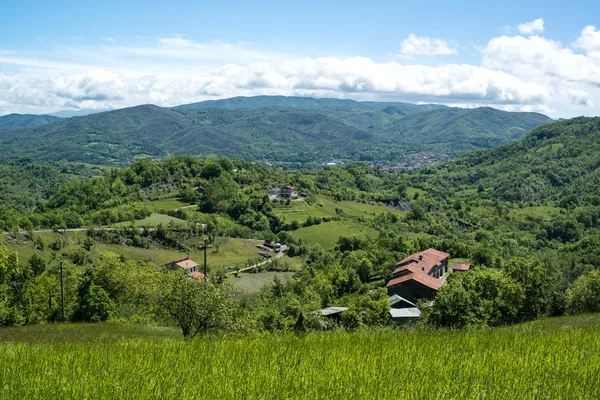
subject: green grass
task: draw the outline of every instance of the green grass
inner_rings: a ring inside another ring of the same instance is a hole
[[[214,272],[218,269],[231,265],[242,267],[246,266],[248,262],[254,262],[258,257],[258,250],[255,246],[262,243],[261,241],[247,239],[227,238],[217,238],[215,242],[219,244],[218,252],[215,247],[207,249],[207,264],[210,270]],[[159,265],[163,265],[176,260],[187,257],[187,253],[168,249],[147,249],[117,245],[101,244],[99,243],[95,246],[97,251],[110,251],[115,253],[124,255],[127,259],[140,260],[149,260]],[[204,254],[200,249],[190,253],[190,258],[202,266]]]
[[[271,334],[224,338],[199,338],[193,341],[177,340],[170,332],[140,329],[139,338],[131,338],[109,324],[95,325],[93,329],[81,326],[91,341],[63,340],[60,335],[49,333],[48,340],[38,333],[33,340],[30,327],[12,328],[10,343],[0,344],[0,398],[11,399],[132,399],[433,399],[600,399],[600,316],[590,315],[573,318],[557,318],[506,328],[465,331],[393,330],[276,335]],[[120,338],[116,341],[96,340],[93,330],[98,330],[100,339],[111,328]]]
[[[190,204],[176,199],[160,199],[162,200],[157,200],[146,203],[148,205],[153,209],[158,211],[159,210],[173,210],[184,207],[190,206]]]
[[[178,225],[187,225],[186,221],[178,218],[163,214],[156,213],[152,213],[151,215],[143,219],[134,221],[135,226],[142,226],[146,227],[151,226],[157,226],[161,224],[165,226],[172,222]],[[123,222],[113,225],[117,227],[125,226],[129,226],[132,222]]]
[[[534,206],[530,207],[527,207],[511,209],[510,212],[511,216],[517,218],[523,218],[527,216],[537,217],[542,218],[548,220],[555,216],[559,215],[560,209],[556,207],[546,206]]]
[[[287,222],[294,220],[298,221],[302,224],[309,216],[316,217],[332,217],[336,216],[336,208],[342,210],[346,216],[363,217],[371,217],[384,212],[390,212],[399,214],[403,214],[401,211],[384,205],[367,204],[349,201],[338,201],[328,198],[319,198],[313,206],[303,202],[292,201],[290,205],[276,205],[274,211]],[[321,206],[318,205],[320,202]]]
[[[348,221],[331,221],[329,222],[302,228],[290,232],[294,237],[303,239],[310,244],[318,244],[324,249],[333,249],[341,236],[351,237],[361,234],[371,237],[376,237],[377,232],[371,228],[365,226],[361,226],[355,223]]]
[[[257,244],[262,244],[262,241],[255,240],[219,237],[214,243],[219,244],[219,250],[214,246],[207,251],[207,263],[211,271],[231,265],[245,267],[250,262],[254,263],[258,256]],[[53,252],[48,245],[59,238],[66,239],[67,246],[58,251],[59,255],[65,252],[70,253],[81,248],[80,244],[86,236],[86,232],[68,232],[64,234],[59,234],[51,231],[35,234],[41,237],[45,244],[45,250],[42,252],[33,248],[31,243],[24,241],[16,242],[6,235],[5,242],[9,252],[17,252],[20,260],[26,261],[35,253],[40,254],[49,260]],[[186,258],[187,253],[170,249],[148,249],[111,244],[97,243],[93,247],[92,252],[110,251],[133,260],[148,260],[159,265],[163,265],[178,259]],[[203,265],[203,251],[196,250],[189,255],[198,263]]]
[[[279,278],[281,282],[285,282],[292,278],[294,274],[293,272],[277,272],[269,271],[271,272],[249,273],[241,273],[239,277],[231,275],[227,282],[232,284],[234,288],[246,294],[250,294],[258,292],[266,285],[273,282],[276,276]]]
[[[413,199],[415,194],[418,193],[420,197],[427,194],[427,192],[421,189],[412,187],[408,187],[407,190],[407,196],[409,199]]]

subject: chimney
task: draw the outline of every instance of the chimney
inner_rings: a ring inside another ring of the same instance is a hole
[[[423,255],[422,254],[418,256],[420,262],[421,261],[423,260]]]

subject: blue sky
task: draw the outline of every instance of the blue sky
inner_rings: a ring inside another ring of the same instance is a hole
[[[53,112],[65,109],[101,109],[118,108],[148,102],[167,106],[215,98],[271,94],[440,103],[462,107],[491,106],[508,110],[538,111],[557,117],[600,114],[600,35],[599,2],[509,1],[502,2],[446,1],[411,2],[399,1],[309,1],[297,2],[263,1],[246,2],[236,1],[104,1],[91,5],[78,1],[10,1],[2,0],[0,19],[0,114]]]

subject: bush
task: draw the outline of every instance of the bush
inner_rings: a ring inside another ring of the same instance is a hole
[[[567,304],[568,312],[572,314],[587,312],[600,312],[600,271],[596,270],[580,276],[567,291]]]

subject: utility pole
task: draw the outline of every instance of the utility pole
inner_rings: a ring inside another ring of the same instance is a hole
[[[60,277],[61,293],[62,313],[62,320],[64,323],[65,319],[65,309],[64,290],[63,270],[63,261],[61,257],[59,261],[60,263]]]
[[[207,279],[207,250],[208,238],[206,237],[204,237],[204,276],[205,282]]]

